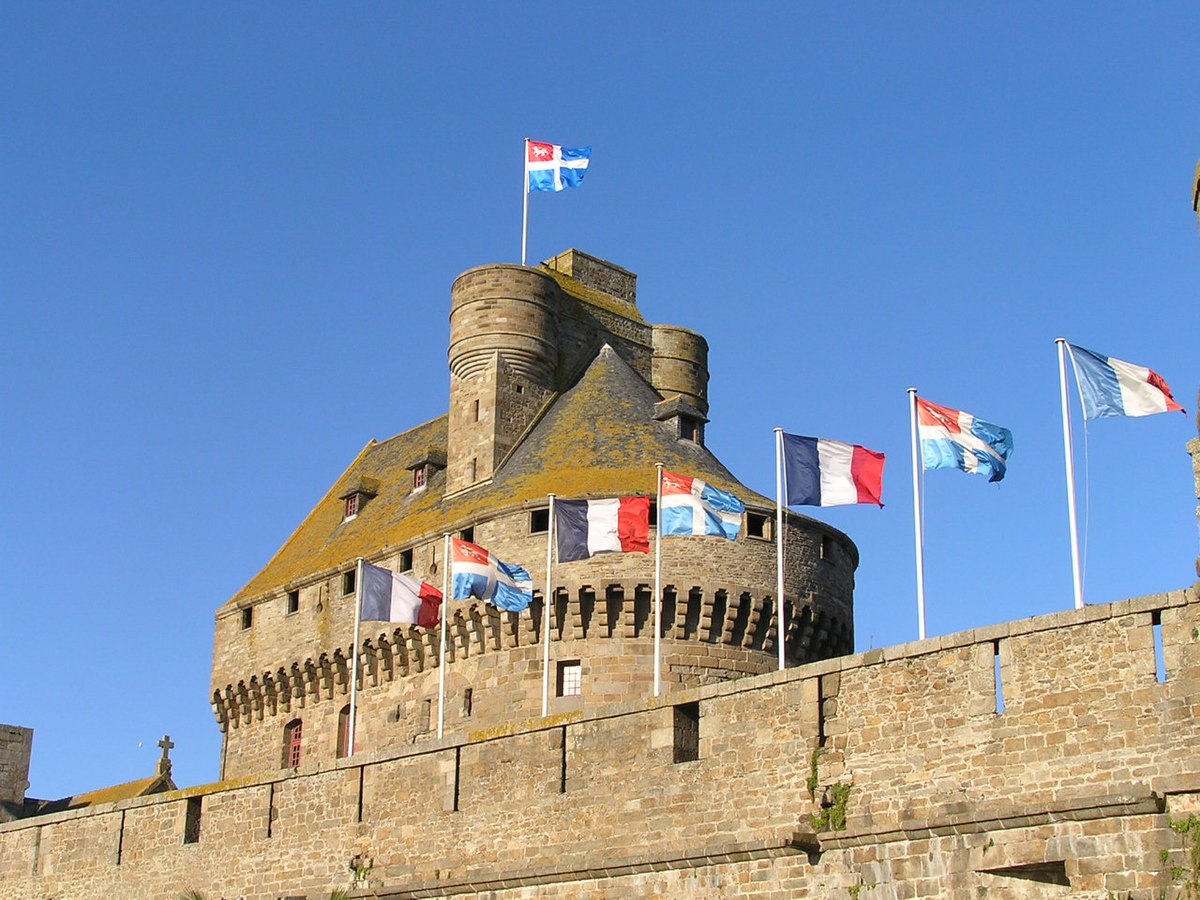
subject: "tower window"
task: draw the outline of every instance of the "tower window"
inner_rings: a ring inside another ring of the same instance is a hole
[[[570,660],[558,663],[557,670],[557,697],[582,696],[582,668],[580,660]]]
[[[294,719],[285,726],[284,731],[283,753],[282,766],[286,768],[294,768],[300,765],[302,750],[302,720]]]
[[[241,610],[241,626],[242,630],[247,630],[251,628],[253,623],[253,615],[254,611],[252,607],[246,607]]]
[[[287,593],[287,614],[291,615],[298,612],[300,599],[299,595],[300,593],[298,589],[296,590],[292,590]]]
[[[354,594],[356,587],[356,570],[352,569],[343,573],[342,580],[342,596]]]
[[[419,490],[425,488],[427,481],[427,467],[421,466],[413,470],[413,486],[414,490]]]
[[[480,408],[479,399],[474,399],[472,406],[472,421],[477,423],[480,419]]]
[[[339,712],[336,755],[338,759],[348,757],[348,752],[350,736],[350,709],[349,704],[345,704]]]
[[[348,521],[356,517],[359,510],[359,495],[356,493],[345,498],[345,505],[344,520]]]
[[[770,519],[767,515],[756,513],[747,512],[747,536],[765,539],[770,539],[771,537],[769,525]]]
[[[690,417],[681,415],[679,418],[679,435],[680,439],[695,442],[699,442],[699,424],[697,420]]]
[[[549,529],[549,508],[531,510],[530,515],[530,533],[546,533]]]
[[[402,572],[411,571],[413,567],[414,554],[412,548],[401,551],[399,556],[398,565],[398,571]]]
[[[673,708],[674,729],[673,761],[677,763],[691,761],[699,759],[699,729],[700,711],[698,702],[679,704]]]
[[[475,543],[475,538],[474,527],[473,526],[462,529],[460,532],[459,536],[461,540],[471,543]]]

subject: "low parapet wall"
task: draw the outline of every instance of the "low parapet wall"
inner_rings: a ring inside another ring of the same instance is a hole
[[[504,897],[661,894],[704,897],[785,895],[798,897],[1029,896],[1030,884],[1069,884],[1080,897],[1118,891],[1149,897],[1170,884],[1169,861],[1182,860],[1181,841],[1168,827],[1169,817],[1200,809],[1200,600],[1193,589],[1061,613],[671,694],[670,702],[639,701],[508,726],[273,776],[212,785],[0,825],[0,898],[172,897],[194,888],[210,898],[326,897],[359,875],[360,896],[403,897],[493,892]]]

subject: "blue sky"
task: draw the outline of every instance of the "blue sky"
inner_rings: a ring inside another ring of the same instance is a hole
[[[855,637],[860,650],[916,638],[907,389],[1013,429],[1016,452],[1000,485],[945,470],[928,474],[925,497],[928,625],[931,636],[1072,607],[1055,336],[1159,370],[1190,414],[1092,422],[1087,443],[1087,599],[1103,602],[1191,585],[1198,541],[1187,438],[1195,433],[1200,232],[1189,204],[1200,106],[1200,6],[1182,3],[836,4],[146,4],[9,3],[0,8],[0,289],[3,515],[1,721],[36,728],[31,795],[56,797],[151,774],[162,733],[171,733],[180,785],[216,779],[220,738],[207,701],[213,612],[257,572],[366,442],[391,436],[445,411],[448,290],[456,274],[476,264],[520,261],[522,138],[595,148],[583,189],[531,197],[530,260],[574,246],[639,273],[639,302],[648,320],[698,329],[711,343],[711,448],[752,488],[774,493],[772,428],[860,443],[888,454],[884,508],[811,509],[859,544]]]

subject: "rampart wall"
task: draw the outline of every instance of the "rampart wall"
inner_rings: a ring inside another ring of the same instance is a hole
[[[1200,808],[1200,601],[1194,589],[1047,616],[678,692],[661,702],[645,699],[473,732],[316,766],[0,825],[0,898],[171,897],[192,888],[211,898],[324,897],[359,874],[355,896],[406,897],[485,893],[496,898],[669,896],[832,898],[1106,896],[1156,897],[1171,884],[1170,865],[1187,865],[1180,837],[1168,828],[1169,819]]]

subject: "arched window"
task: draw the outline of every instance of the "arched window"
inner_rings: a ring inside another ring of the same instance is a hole
[[[286,768],[294,768],[300,765],[302,749],[302,719],[294,719],[287,724],[284,729],[284,736],[282,766]]]
[[[339,711],[336,754],[337,758],[344,758],[348,756],[348,751],[350,744],[350,708],[348,703]]]

